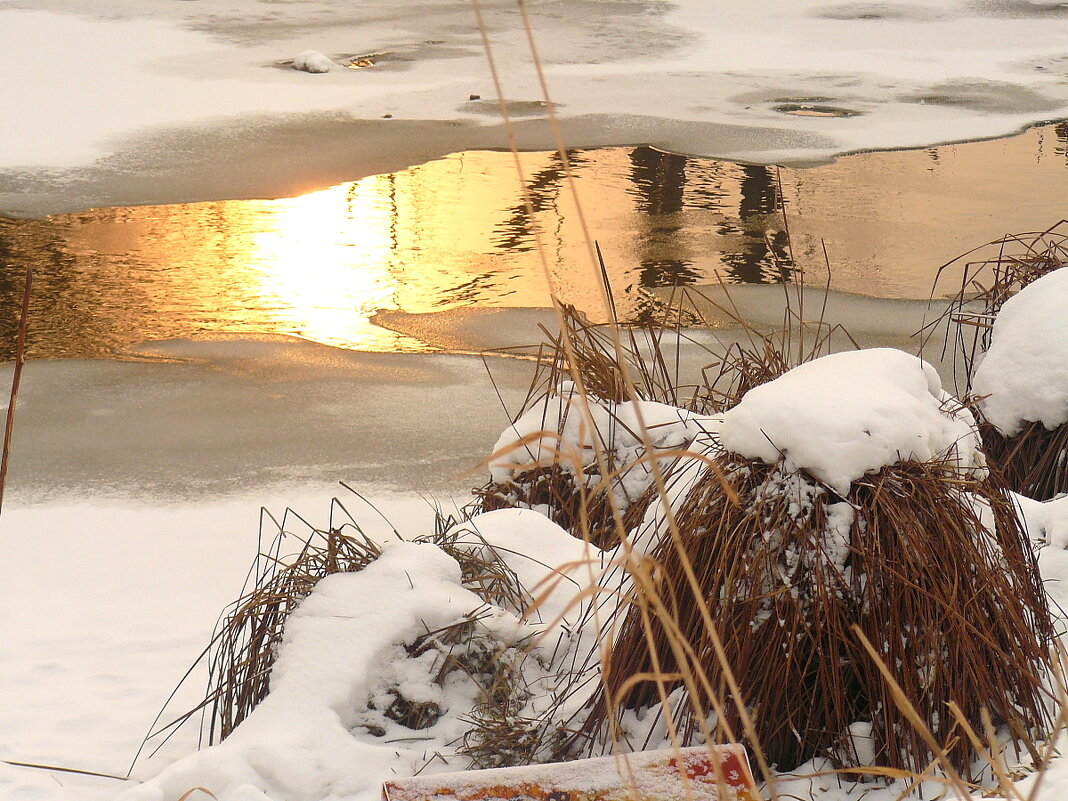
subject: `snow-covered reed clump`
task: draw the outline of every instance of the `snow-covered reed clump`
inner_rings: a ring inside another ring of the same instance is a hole
[[[618,544],[620,531],[611,509],[628,518],[641,513],[654,479],[652,459],[660,460],[662,469],[689,448],[704,448],[718,425],[718,418],[651,401],[629,401],[618,403],[578,393],[573,384],[566,381],[557,394],[547,395],[520,416],[498,439],[490,463],[490,483],[481,490],[484,508],[528,508],[540,511],[576,535],[605,548]]]
[[[957,736],[962,721],[981,732],[984,708],[1025,744],[1044,734],[1048,721],[1041,682],[1053,630],[1031,548],[1010,499],[985,469],[970,414],[947,396],[931,366],[903,352],[880,349],[830,355],[802,365],[749,392],[723,416],[715,462],[677,496],[670,516],[650,513],[636,538],[652,538],[655,571],[643,585],[639,571],[605,669],[604,686],[575,745],[596,750],[669,693],[684,743],[712,737],[744,738],[770,766],[788,770],[815,758],[843,767],[872,764],[920,773],[935,756],[886,682],[886,670],[960,772],[969,776],[976,753],[967,738]],[[736,679],[739,690],[726,699],[721,695]],[[951,703],[960,708],[961,721],[946,713]],[[861,729],[868,733],[859,747],[854,733]],[[958,612],[967,597],[967,618]]]
[[[990,347],[975,370],[972,390],[979,400],[980,413],[989,426],[985,431],[988,448],[1001,467],[1011,487],[1025,495],[1040,500],[1046,500],[1068,490],[1068,358],[1068,270],[1060,269],[1048,273],[1029,284],[1004,303],[993,322]]]
[[[363,542],[371,557],[364,567],[322,576],[287,617],[269,669],[270,691],[218,744],[187,757],[122,796],[122,801],[161,801],[178,798],[192,787],[205,787],[220,801],[318,801],[325,798],[378,798],[382,781],[404,775],[535,762],[554,747],[554,711],[560,702],[555,675],[572,647],[581,610],[575,599],[601,573],[601,554],[532,511],[506,510],[481,515],[421,541]],[[340,552],[353,543],[333,542],[332,551]]]

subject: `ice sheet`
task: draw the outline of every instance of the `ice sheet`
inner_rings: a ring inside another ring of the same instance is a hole
[[[297,157],[305,166],[306,187],[326,185],[314,174],[349,169],[349,178],[465,147],[506,145],[471,7],[458,0],[436,0],[419,6],[328,0],[266,8],[251,0],[213,4],[120,0],[103,7],[70,0],[4,0],[0,5],[0,47],[8,76],[0,95],[4,108],[17,109],[0,124],[2,184],[34,180],[70,181],[80,168],[121,180],[122,173],[217,158],[224,147],[230,184],[250,181],[248,165],[276,150],[279,179],[257,182],[256,193],[293,187],[286,163]],[[761,5],[588,0],[584,2],[528,4],[552,92],[570,146],[644,142],[679,151],[762,161],[811,161],[858,149],[917,146],[1002,135],[1039,121],[1068,117],[1068,7],[1059,3],[938,1],[930,3],[775,0]],[[493,47],[525,148],[551,145],[542,99],[514,4],[485,3]],[[354,56],[371,56],[372,66],[308,75],[285,63],[312,48],[345,65]],[[206,173],[187,189],[191,197],[219,194],[218,177]],[[179,170],[167,178],[182,183]]]

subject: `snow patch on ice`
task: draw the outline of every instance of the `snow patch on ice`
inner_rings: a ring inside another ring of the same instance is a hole
[[[900,350],[880,348],[832,354],[796,367],[775,380],[750,390],[738,405],[724,414],[719,439],[726,450],[771,464],[783,459],[787,470],[805,470],[843,496],[848,493],[850,484],[864,475],[900,461],[927,461],[940,458],[956,460],[965,469],[982,465],[971,412],[961,408],[942,389],[940,378],[932,365]]]
[[[325,73],[335,69],[338,65],[331,59],[327,56],[315,50],[307,50],[297,55],[293,60],[293,68],[302,71],[310,73]]]
[[[1027,422],[1039,422],[1051,430],[1068,420],[1068,319],[1068,269],[1054,271],[1033,282],[1003,304],[993,324],[991,345],[976,371],[973,383],[974,394],[987,397],[980,404],[983,416],[1007,436],[1017,433]]]

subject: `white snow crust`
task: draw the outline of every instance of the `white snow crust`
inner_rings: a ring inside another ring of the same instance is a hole
[[[1003,135],[1039,121],[1068,116],[1068,19],[1063,4],[1016,2],[805,0],[770,0],[755,6],[682,0],[674,3],[598,2],[593,16],[585,3],[529,5],[551,89],[565,126],[585,115],[599,115],[629,138],[696,154],[772,161],[821,158],[856,149],[912,146]],[[201,4],[158,0],[116,0],[96,4],[65,0],[3,0],[0,4],[0,59],[9,78],[0,89],[0,106],[13,111],[0,120],[0,167],[56,167],[80,164],[123,151],[132,136],[166,124],[216,125],[222,119],[326,111],[360,119],[463,120],[476,126],[497,123],[484,55],[471,7],[461,0],[430,0],[417,8],[385,1],[288,3],[278,12],[252,0],[212,4],[210,17]],[[543,99],[514,4],[487,3],[486,16],[508,99],[526,102]],[[330,54],[392,53],[394,68],[338,69],[313,82],[274,65],[311,47]],[[782,111],[798,105],[839,109],[844,116],[798,116]],[[468,103],[471,92],[490,102]]]
[[[955,404],[942,389],[940,378],[932,365],[901,350],[878,348],[831,354],[793,368],[778,379],[750,390],[738,405],[724,414],[719,439],[726,450],[773,464],[782,458],[787,470],[804,470],[842,495],[847,494],[851,483],[864,475],[900,461],[927,461],[938,458],[955,459],[964,470],[980,465],[981,457],[971,413]]]
[[[1028,422],[1039,422],[1051,430],[1068,420],[1068,315],[1068,269],[1051,272],[1030,284],[1003,304],[993,324],[991,345],[975,372],[973,390],[976,395],[987,396],[980,404],[983,416],[1008,437],[1017,432]]]

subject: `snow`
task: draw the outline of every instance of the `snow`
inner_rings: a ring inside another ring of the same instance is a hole
[[[30,11],[0,8],[0,45],[6,75],[19,77],[4,81],[0,93],[0,106],[17,111],[0,118],[0,167],[67,167],[91,162],[118,150],[116,139],[141,130],[197,120],[212,121],[250,111],[279,114],[340,107],[346,100],[347,88],[300,81],[291,69],[284,77],[296,80],[256,80],[257,73],[267,73],[260,63],[234,63],[233,50],[211,36],[157,20],[135,18],[119,20],[81,17],[47,11]],[[263,60],[265,53],[246,52],[244,57]],[[272,61],[288,55],[280,52]]]
[[[521,584],[533,597],[535,607],[528,612],[531,620],[545,624],[540,631],[551,632],[561,625],[574,626],[582,612],[575,600],[586,588],[595,584],[602,571],[601,554],[596,548],[572,536],[539,512],[520,509],[503,509],[479,515],[453,529],[460,547],[478,551],[489,549],[515,573]],[[551,644],[552,637],[544,636],[543,641]]]
[[[525,470],[558,462],[567,472],[576,473],[597,464],[598,449],[608,455],[610,464],[620,466],[635,463],[645,452],[640,422],[644,423],[647,437],[655,452],[669,452],[685,449],[696,439],[707,435],[717,425],[717,418],[701,415],[661,403],[646,401],[615,403],[592,399],[585,404],[572,384],[568,381],[556,395],[549,396],[537,403],[502,433],[494,448],[490,463],[491,479],[498,483],[507,482]],[[647,461],[625,471],[620,478],[626,499],[635,500],[652,482],[652,469]]]
[[[1012,497],[1031,540],[1038,545],[1061,550],[1068,549],[1068,497],[1061,497],[1046,501],[1037,501],[1012,492]]]
[[[310,73],[315,73],[319,74],[328,72],[334,69],[338,66],[333,60],[318,51],[312,50],[307,50],[296,56],[293,60],[293,67],[298,70]]]
[[[381,557],[359,573],[337,574],[323,579],[287,621],[284,638],[272,673],[270,694],[224,743],[179,761],[158,776],[118,797],[123,801],[158,801],[179,796],[193,786],[207,786],[222,801],[250,794],[249,786],[270,798],[309,801],[348,796],[374,789],[390,776],[414,773],[430,758],[423,741],[407,745],[359,734],[354,729],[375,681],[395,646],[411,642],[419,635],[453,623],[484,606],[480,598],[462,587],[459,565],[434,545],[387,541]],[[454,714],[420,733],[439,748],[462,733]]]
[[[1003,304],[993,324],[991,345],[976,370],[973,383],[973,392],[978,396],[985,396],[980,405],[983,416],[1007,436],[1015,434],[1028,422],[1040,422],[1050,431],[1068,420],[1068,361],[1064,356],[1068,349],[1068,270],[1055,270],[1031,283]]]
[[[852,482],[864,475],[900,461],[928,461],[940,458],[955,460],[965,469],[981,465],[973,418],[943,391],[938,374],[930,364],[905,352],[886,347],[830,354],[792,369],[778,379],[750,390],[736,407],[724,413],[719,438],[725,450],[772,464],[783,458],[785,470],[804,470],[845,497]]]
[[[695,154],[770,161],[819,159],[859,149],[931,145],[938,142],[1004,135],[1027,125],[1068,115],[1068,15],[1063,4],[931,2],[858,3],[854,0],[772,0],[755,7],[682,0],[676,3],[597,2],[594,15],[585,4],[532,4],[529,8],[555,102],[572,145],[599,136],[608,125],[617,143],[640,141]],[[64,168],[130,152],[137,138],[157,136],[162,126],[185,125],[202,132],[240,119],[247,132],[292,115],[335,114],[350,120],[460,120],[474,128],[498,125],[485,60],[471,7],[461,0],[431,0],[413,15],[408,6],[380,1],[289,3],[277,11],[250,0],[212,4],[135,0],[90,4],[69,0],[4,0],[0,5],[0,52],[8,79],[0,90],[0,105],[17,111],[0,122],[0,167]],[[486,18],[508,98],[523,104],[542,99],[518,16],[513,4],[486,3]],[[386,55],[370,70],[333,69],[314,82],[276,64],[312,48],[329,59],[372,52]],[[841,110],[842,116],[800,116],[783,111],[806,105]],[[437,135],[429,127],[408,146],[418,152]],[[488,99],[483,105],[467,101],[472,92]],[[305,147],[297,136],[290,147]]]

